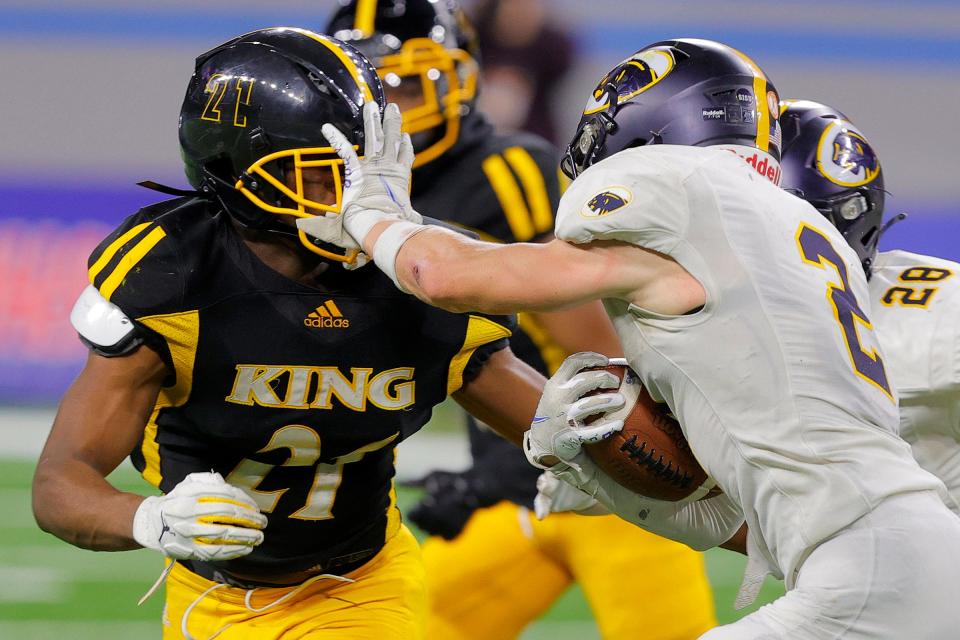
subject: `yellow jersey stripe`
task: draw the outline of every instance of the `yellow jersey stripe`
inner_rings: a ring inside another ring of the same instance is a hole
[[[389,496],[389,501],[386,512],[385,543],[389,541],[395,536],[402,526],[402,517],[397,504],[397,497],[394,483],[391,479],[391,484]],[[397,451],[394,447],[393,454],[393,464],[395,469],[397,462]]]
[[[120,236],[109,245],[100,256],[88,270],[88,277],[91,284],[94,284],[94,280],[122,247],[129,241],[152,223],[146,222],[135,226]]]
[[[175,372],[175,384],[171,387],[162,387],[153,412],[146,426],[141,447],[145,465],[142,475],[146,481],[159,488],[162,480],[159,447],[157,436],[158,427],[157,420],[161,410],[167,407],[181,406],[188,400],[192,387],[194,365],[199,338],[199,311],[193,310],[185,312],[140,318],[138,320],[148,327],[163,336],[168,346]]]
[[[334,317],[343,317],[341,312],[333,300],[328,300],[325,304],[326,308],[332,313]]]
[[[519,241],[525,241],[530,239],[537,233],[518,184],[501,155],[492,155],[483,161],[482,168],[492,186],[514,236]]]
[[[377,0],[358,0],[356,7],[356,11],[354,25],[354,30],[359,30],[364,38],[372,36],[374,32],[375,24],[375,15],[377,4]]]
[[[504,157],[520,178],[532,215],[533,222],[537,233],[543,233],[551,230],[553,226],[553,219],[552,208],[543,175],[538,165],[526,149],[515,145],[505,150]]]
[[[159,488],[162,480],[162,476],[160,470],[159,445],[156,439],[158,427],[157,420],[160,410],[164,408],[159,399],[145,427],[141,449],[141,454],[144,456],[145,466],[142,472],[142,477],[153,486]]]
[[[167,235],[160,226],[156,227],[135,245],[121,258],[111,275],[104,280],[100,288],[101,295],[109,301],[112,295],[121,284],[129,272],[149,251]]]
[[[361,90],[365,101],[372,101],[373,97],[370,88],[360,75],[359,70],[355,62],[338,46],[328,37],[318,34],[306,29],[294,28],[290,29],[314,40],[328,48],[341,62]]]
[[[460,350],[451,360],[448,373],[447,394],[452,394],[461,388],[463,384],[463,374],[470,359],[477,348],[503,338],[508,338],[513,334],[510,330],[495,322],[482,316],[470,315],[463,345]]]
[[[329,311],[323,306],[321,306],[316,309],[316,314],[317,314],[322,317],[331,317]]]

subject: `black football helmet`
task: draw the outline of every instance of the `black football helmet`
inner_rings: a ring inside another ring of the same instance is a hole
[[[642,49],[619,64],[604,76],[590,96],[575,134],[561,162],[562,171],[572,179],[593,164],[628,148],[651,144],[669,144],[695,146],[734,145],[755,150],[744,159],[775,183],[779,180],[780,135],[777,91],[763,71],[746,55],[719,42],[697,39],[675,39],[657,42]]]
[[[783,100],[780,108],[783,131],[782,186],[809,202],[837,228],[858,255],[869,278],[881,234],[885,200],[884,181],[879,159],[871,143],[840,111],[819,103],[805,100]]]
[[[353,263],[356,253],[344,255],[331,247],[320,246],[303,233],[279,221],[278,215],[305,217],[340,211],[343,191],[342,162],[320,132],[326,122],[338,127],[362,154],[363,136],[362,106],[374,100],[383,112],[385,105],[381,83],[373,67],[356,49],[332,38],[303,29],[283,27],[264,29],[245,34],[199,56],[186,92],[178,124],[181,151],[188,180],[197,190],[216,196],[232,216],[249,227],[299,234],[302,243],[313,252],[335,260]],[[327,203],[309,199],[305,194],[303,169],[325,166],[331,173],[335,202]]]
[[[474,30],[454,0],[341,0],[341,6],[327,24],[326,33],[354,45],[373,62],[387,91],[410,91],[422,103],[403,109],[403,131],[411,135],[416,153],[414,168],[435,160],[454,145],[459,135],[461,118],[473,108],[477,90],[478,48]]]

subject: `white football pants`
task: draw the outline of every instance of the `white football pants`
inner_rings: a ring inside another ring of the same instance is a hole
[[[932,640],[955,640],[960,637],[960,519],[946,507],[934,492],[922,492],[888,498],[874,510],[813,550],[801,567],[793,590],[735,623],[716,628],[701,636],[701,640]]]

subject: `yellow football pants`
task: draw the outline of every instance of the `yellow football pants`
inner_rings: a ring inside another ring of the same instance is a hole
[[[167,581],[167,596],[164,614],[164,640],[209,640],[292,640],[296,639],[379,640],[418,640],[423,638],[426,619],[426,601],[422,560],[416,540],[406,527],[402,528],[369,563],[345,576],[355,582],[340,582],[324,578],[293,587],[247,590],[217,584],[194,574],[180,565],[175,566]]]
[[[581,585],[604,639],[689,640],[716,626],[713,601],[701,555],[687,547],[649,533],[615,516],[582,516],[574,514],[554,514],[540,522],[528,510],[507,502],[476,511],[459,537],[449,542],[433,536],[422,545],[429,599],[428,639],[433,640],[480,640],[516,638],[526,625],[544,613],[574,581]]]

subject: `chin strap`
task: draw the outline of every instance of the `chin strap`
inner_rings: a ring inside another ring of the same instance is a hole
[[[206,193],[195,190],[185,190],[168,186],[150,180],[147,180],[136,183],[138,186],[169,195],[184,197],[207,197]]]

